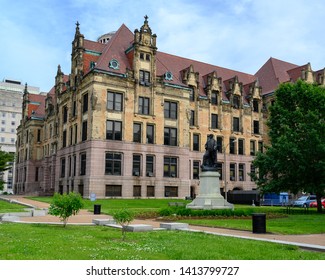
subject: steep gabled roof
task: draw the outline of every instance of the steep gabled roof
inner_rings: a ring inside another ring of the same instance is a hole
[[[259,81],[259,83],[262,88],[262,95],[269,93],[274,92],[280,83],[286,82],[290,81],[290,77],[288,73],[288,70],[298,67],[298,65],[297,65],[280,60],[271,57],[256,73],[255,76],[257,76]]]
[[[45,103],[46,95],[32,94],[28,94],[28,107],[27,116],[30,118],[44,118],[45,112]]]

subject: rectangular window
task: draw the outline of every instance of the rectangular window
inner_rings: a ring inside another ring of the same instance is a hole
[[[141,85],[148,86],[150,85],[150,72],[142,70],[140,70],[139,75],[140,73],[139,78],[139,82]]]
[[[134,186],[133,187],[133,197],[141,197],[141,185],[136,185]]]
[[[141,173],[141,155],[133,155],[133,165],[132,172],[133,176],[139,176],[141,175],[140,171]]]
[[[83,105],[82,109],[83,108],[82,112],[85,113],[88,111],[88,93],[87,93],[83,95]]]
[[[164,177],[177,177],[177,158],[175,157],[164,157]]]
[[[121,111],[123,110],[123,106],[122,102],[123,98],[122,99],[123,95],[122,94],[113,92],[108,92],[107,95],[107,109],[117,111]]]
[[[133,126],[133,142],[140,143],[141,143],[141,136],[142,132],[141,128],[141,124],[137,123],[134,123]]]
[[[71,177],[72,171],[72,159],[70,155],[68,158],[68,176]]]
[[[263,153],[263,142],[259,141],[258,144],[258,151],[262,153]]]
[[[81,155],[80,153],[80,175],[86,175],[86,153],[82,153]]]
[[[74,144],[77,144],[78,138],[78,128],[76,123],[74,126],[74,133],[75,135]]]
[[[217,143],[217,152],[222,153],[223,153],[223,138],[219,136],[217,136],[217,141],[216,139]]]
[[[106,124],[106,139],[111,140],[122,140],[122,122],[118,121],[112,121],[108,120]]]
[[[176,186],[165,186],[165,197],[178,197],[178,187]]]
[[[259,112],[259,101],[256,99],[254,99],[253,102],[253,111],[255,112]]]
[[[140,114],[149,115],[150,113],[150,99],[145,97],[139,97],[138,113]]]
[[[255,167],[255,166],[251,164],[251,170],[250,175],[251,173],[250,177],[251,175],[251,181],[253,181],[253,178],[256,172]]]
[[[177,111],[178,107],[176,102],[166,101],[164,103],[164,117],[166,118],[173,119],[177,119]]]
[[[68,111],[67,106],[64,106],[63,109],[63,123],[66,123],[68,118]]]
[[[239,175],[239,181],[245,181],[245,165],[243,164],[239,164],[239,171],[238,169]]]
[[[120,185],[106,185],[105,192],[105,196],[108,197],[121,197],[122,195],[122,186]]]
[[[86,141],[87,139],[87,120],[85,121],[83,121],[82,126],[82,141]]]
[[[235,96],[237,95],[233,96],[233,107],[237,109],[240,107],[240,100],[239,96]]]
[[[154,144],[154,125],[150,124],[147,124],[146,135],[146,143],[149,144]]]
[[[147,186],[147,197],[155,197],[155,187],[153,186]]]
[[[255,156],[256,150],[255,145],[255,141],[251,140],[250,143],[250,155]]]
[[[195,111],[193,110],[191,110],[190,122],[190,126],[195,126]]]
[[[259,134],[259,121],[255,120],[253,122],[253,126],[254,134]]]
[[[39,167],[36,167],[35,172],[35,182],[38,182],[39,178]]]
[[[193,179],[199,179],[200,162],[201,161],[193,161]]]
[[[76,155],[73,155],[73,176],[76,176],[76,170],[77,162]]]
[[[39,128],[37,131],[37,142],[40,142],[41,140],[41,131]]]
[[[230,181],[236,181],[236,164],[234,163],[230,163]]]
[[[149,177],[153,177],[154,175],[154,156],[150,155],[147,155],[146,158],[146,176]]]
[[[239,120],[239,118],[237,117],[233,117],[233,131],[238,132],[240,131]]]
[[[200,151],[200,135],[198,134],[193,134],[193,151]]]
[[[191,87],[190,90],[191,90],[189,95],[189,99],[191,102],[195,101],[195,92],[193,87]]]
[[[121,153],[107,152],[105,156],[105,174],[108,175],[117,175],[117,176],[121,175],[122,167],[122,155]]]
[[[73,101],[73,106],[72,113],[74,117],[77,116],[77,102],[75,101]]]
[[[218,127],[218,115],[216,114],[211,114],[211,129],[217,129]]]
[[[69,130],[69,137],[70,135],[69,140],[69,144],[71,147],[73,140],[73,127],[71,126]]]
[[[230,138],[229,142],[230,140],[229,149],[230,149],[229,152],[231,154],[236,154],[236,142],[234,138]]]
[[[217,105],[218,101],[218,92],[214,91],[212,91],[211,96],[211,104],[213,105]]]
[[[239,139],[238,142],[238,154],[240,155],[244,155],[244,139]]]
[[[65,158],[61,158],[61,168],[60,177],[63,178],[65,177],[66,161],[66,160]]]
[[[63,132],[62,142],[62,146],[63,148],[66,147],[67,137],[67,133],[65,129]]]
[[[178,129],[174,128],[165,127],[164,130],[164,145],[175,146],[177,146],[177,130]]]

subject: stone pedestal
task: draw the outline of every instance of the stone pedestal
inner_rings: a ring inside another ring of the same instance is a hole
[[[199,194],[191,203],[187,204],[186,208],[195,209],[233,209],[234,205],[226,201],[220,192],[220,184],[219,180],[220,174],[215,171],[203,171],[200,175],[200,189]]]

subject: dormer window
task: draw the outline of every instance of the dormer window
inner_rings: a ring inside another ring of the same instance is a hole
[[[115,59],[111,59],[113,60],[110,60],[109,64],[109,68],[111,68],[115,70],[118,70],[119,68],[119,62]]]
[[[237,95],[233,96],[233,107],[237,109],[240,107],[240,101],[239,96],[235,96]]]
[[[172,73],[168,71],[168,72],[165,73],[165,79],[169,81],[173,80],[173,74]]]

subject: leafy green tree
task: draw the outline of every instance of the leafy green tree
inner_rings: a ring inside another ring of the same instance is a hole
[[[270,144],[266,149],[265,153],[257,153],[256,157],[252,164],[256,167],[257,172],[251,176],[263,193],[272,192],[290,191],[296,195],[299,191],[316,194],[318,205],[318,212],[322,211],[320,200],[324,196],[325,180],[325,88],[299,80],[297,83],[289,83],[281,84],[275,93],[275,101],[274,105],[270,107],[270,116],[268,121]]]
[[[10,168],[11,168],[10,162],[13,162],[14,158],[14,154],[12,153],[6,152],[1,150],[1,146],[0,149],[0,174],[4,171]],[[4,181],[0,179],[0,191],[3,190]]]
[[[122,239],[125,240],[126,236],[126,226],[129,225],[129,224],[132,220],[133,222],[134,216],[133,212],[132,212],[127,209],[123,209],[116,211],[113,215],[113,219],[119,224],[122,226]]]
[[[64,194],[62,195],[58,193],[55,193],[53,197],[52,202],[49,208],[49,214],[55,216],[59,216],[60,220],[63,222],[64,226],[65,227],[70,216],[78,214],[78,213],[83,206],[83,203],[82,198],[80,194],[73,192],[68,193],[70,194]]]

